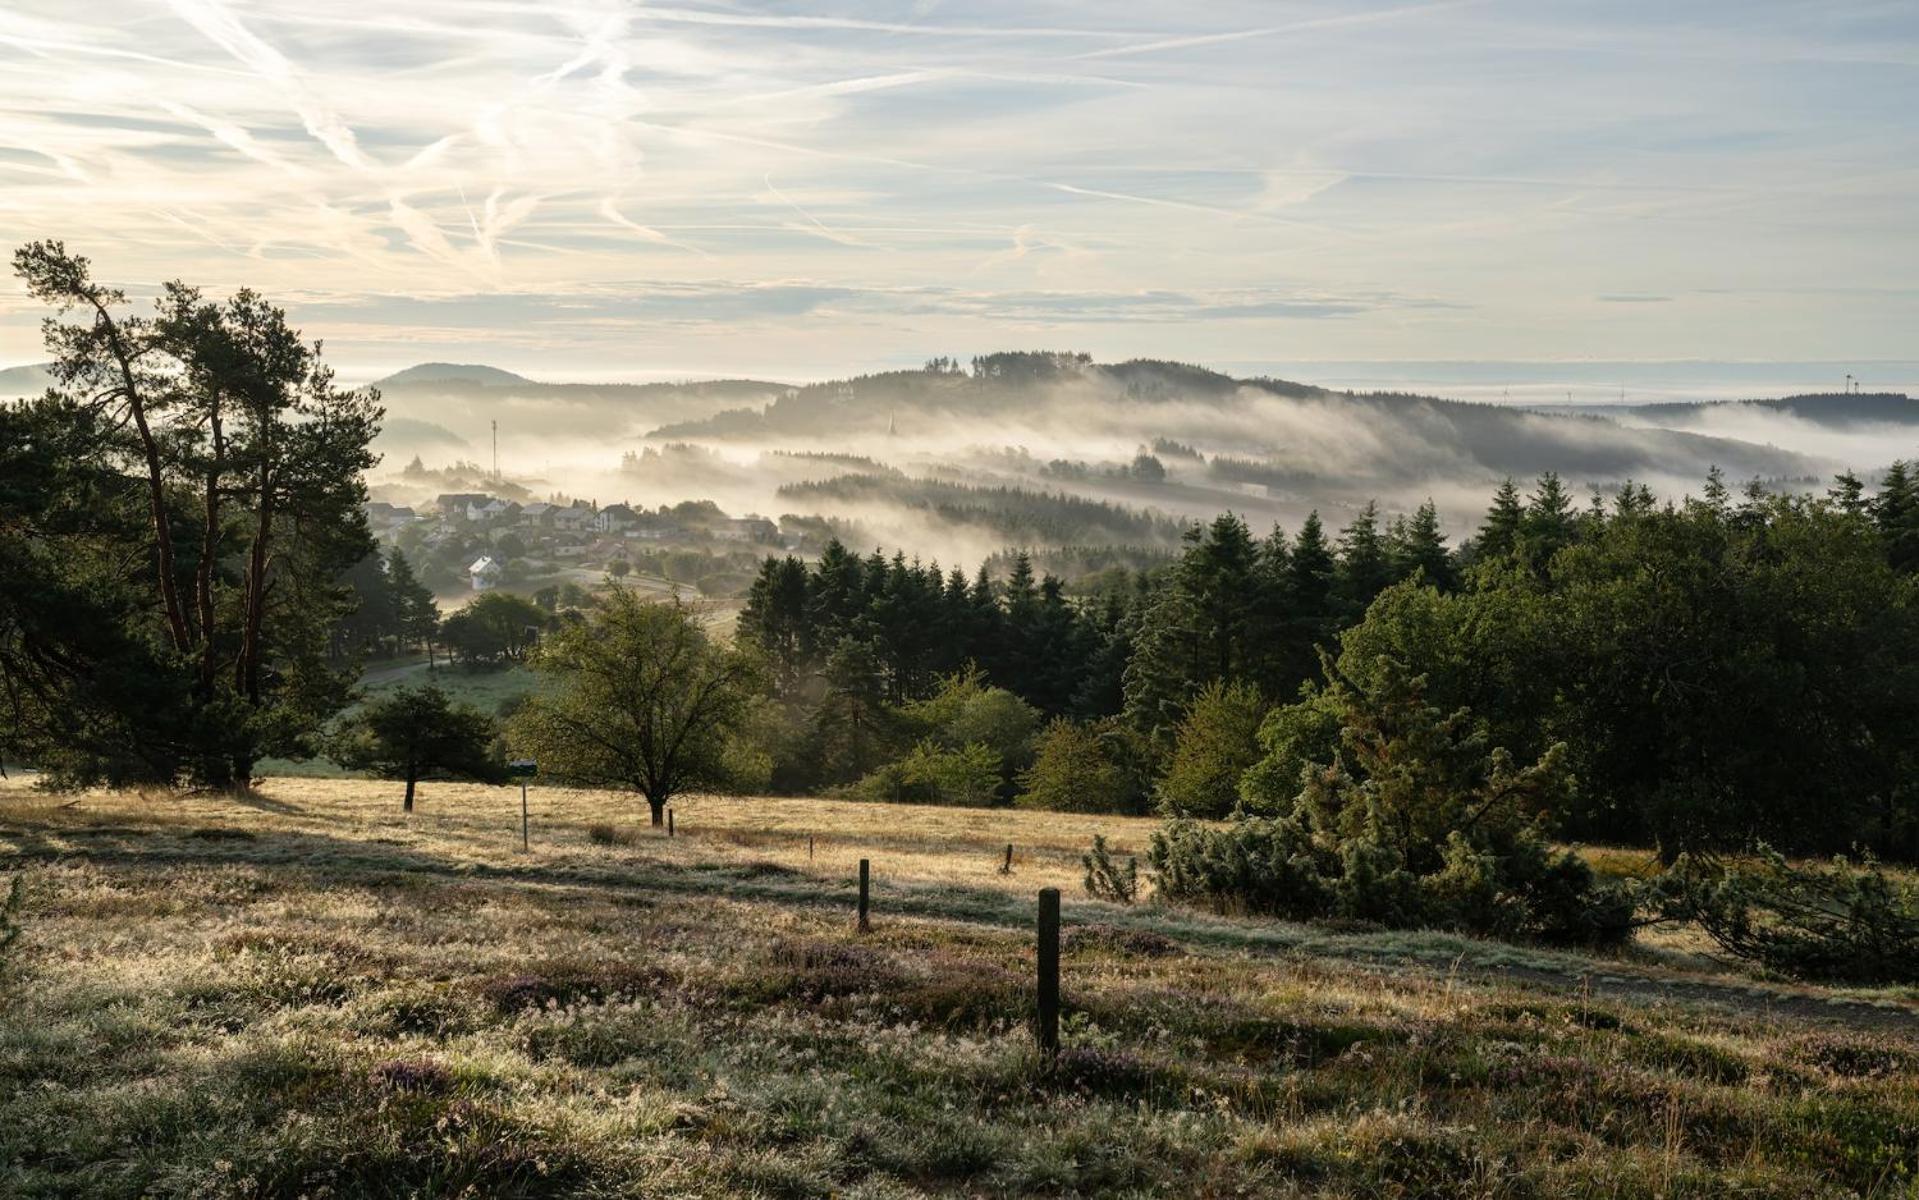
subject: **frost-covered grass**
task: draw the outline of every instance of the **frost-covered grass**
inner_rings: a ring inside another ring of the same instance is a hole
[[[1456,1196],[1912,1195],[1919,1169],[1919,1019],[1821,1022],[1805,1014],[1821,991],[1772,988],[1687,963],[1606,960],[1439,935],[1334,930],[1157,908],[1119,909],[1079,898],[1077,855],[1095,832],[1137,851],[1150,821],[793,801],[684,801],[672,842],[643,827],[644,809],[598,794],[535,788],[533,853],[518,852],[518,790],[428,786],[410,823],[387,784],[276,779],[259,798],[88,795],[76,803],[0,787],[0,877],[25,873],[24,933],[0,976],[0,1195],[1241,1195]],[[1032,892],[1046,884],[1066,890],[1065,1054],[1048,1064],[1030,1048]],[[1560,982],[1579,972],[1715,986],[1710,1003]],[[851,930],[851,882],[858,857],[875,862],[875,931]],[[1007,841],[1016,844],[1013,874],[997,873]]]

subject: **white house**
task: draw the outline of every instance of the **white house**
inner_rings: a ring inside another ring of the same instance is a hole
[[[498,584],[503,573],[501,565],[490,556],[482,556],[469,566],[468,572],[473,590],[478,591],[490,588]]]
[[[592,523],[595,529],[604,533],[617,533],[631,528],[639,523],[639,518],[631,507],[623,503],[616,503],[605,507],[596,514]]]
[[[580,530],[586,528],[595,516],[591,509],[579,504],[554,508],[547,513],[548,522],[555,530]]]

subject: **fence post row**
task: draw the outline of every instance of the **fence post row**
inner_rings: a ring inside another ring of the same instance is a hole
[[[537,774],[537,761],[533,759],[511,759],[507,765],[509,779],[518,779],[521,790],[522,843],[523,853],[530,852],[530,837],[527,792],[529,780]]]
[[[870,931],[869,914],[869,893],[870,865],[868,859],[862,857],[859,861],[859,886],[857,932],[865,933]]]
[[[1037,1038],[1040,1051],[1049,1056],[1057,1054],[1059,1047],[1059,1015],[1060,891],[1049,887],[1038,892],[1037,947]]]

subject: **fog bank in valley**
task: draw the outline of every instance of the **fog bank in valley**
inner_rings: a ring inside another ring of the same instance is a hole
[[[1295,525],[1315,508],[1335,526],[1372,499],[1391,514],[1433,499],[1454,536],[1470,533],[1498,481],[1556,472],[1576,494],[1609,493],[1630,479],[1671,498],[1697,491],[1709,468],[1783,489],[1813,489],[1847,466],[1869,474],[1904,452],[1917,425],[1821,421],[1818,409],[1715,405],[1544,411],[1398,394],[1359,394],[1270,379],[1237,379],[1180,363],[1134,362],[1103,366],[1073,354],[998,354],[973,361],[795,387],[751,379],[639,385],[542,384],[482,368],[418,368],[382,383],[389,419],[376,483],[382,497],[422,504],[454,475],[404,476],[409,463],[435,469],[465,461],[469,483],[492,473],[496,422],[500,472],[527,496],[654,506],[709,499],[733,515],[820,517],[853,541],[964,564],[1013,546],[1173,545],[1181,524],[1232,508],[1256,524]]]

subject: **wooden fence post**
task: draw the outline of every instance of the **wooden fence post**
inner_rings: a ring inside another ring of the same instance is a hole
[[[1037,950],[1037,1038],[1040,1051],[1047,1056],[1057,1055],[1059,1047],[1059,1009],[1060,893],[1057,888],[1044,888],[1038,893]]]
[[[1013,844],[1010,843],[1005,846],[1004,861],[998,872],[1003,875],[1009,875],[1012,871],[1014,848]]]
[[[675,836],[674,810],[669,806],[666,811],[666,818],[667,836],[670,838]]]
[[[814,861],[815,851],[814,836],[809,834],[807,841],[809,862]]]
[[[869,912],[869,888],[870,868],[868,859],[862,857],[859,861],[859,883],[857,933],[865,933],[870,931]]]

